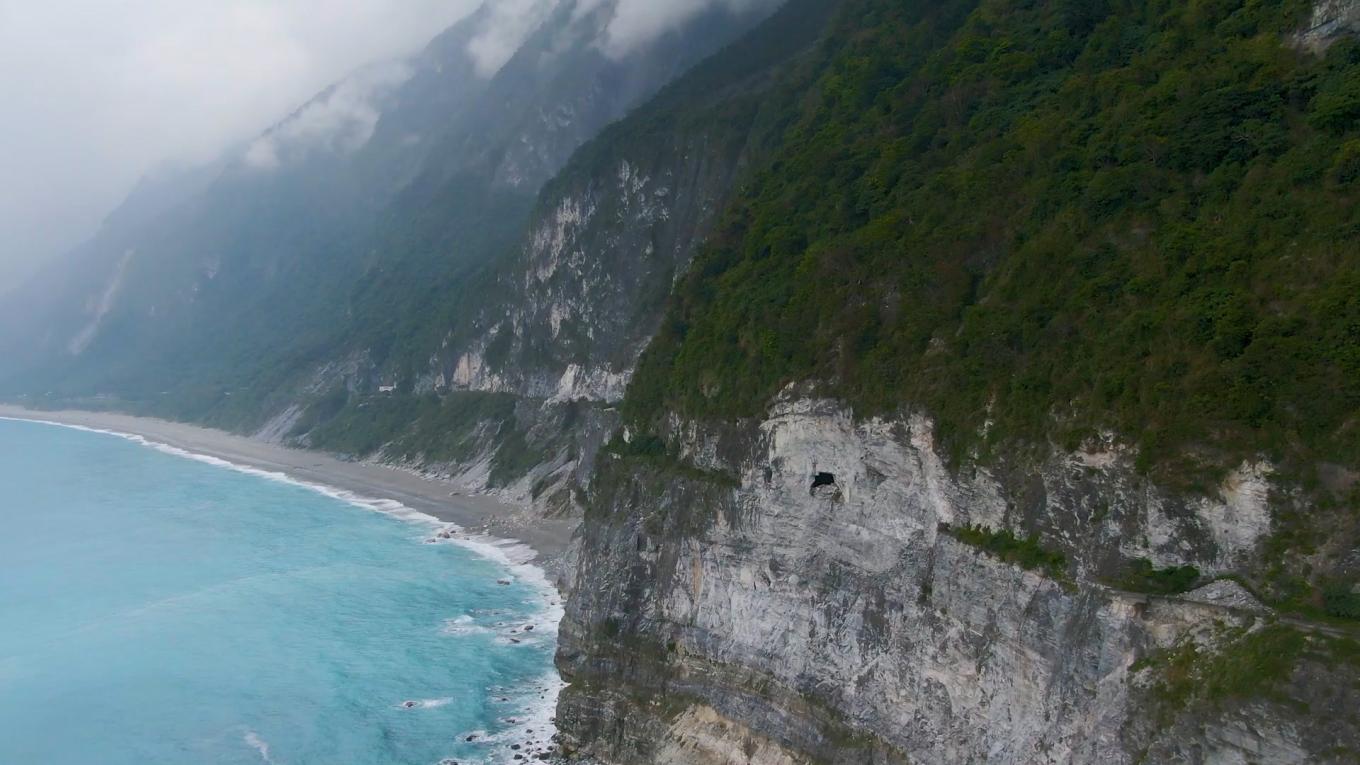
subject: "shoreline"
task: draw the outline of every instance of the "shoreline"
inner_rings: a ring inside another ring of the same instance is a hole
[[[555,579],[577,523],[571,520],[544,518],[525,508],[489,496],[458,494],[450,483],[399,468],[368,462],[349,462],[326,453],[295,449],[204,427],[151,418],[104,412],[73,410],[41,411],[0,403],[0,418],[6,418],[99,430],[139,437],[153,443],[260,471],[279,473],[297,481],[340,490],[366,499],[394,501],[445,523],[458,526],[464,533],[519,545],[533,554],[515,562],[537,566]]]
[[[399,520],[431,527],[435,534],[426,543],[453,544],[500,565],[511,577],[525,580],[543,598],[533,625],[556,645],[558,628],[564,612],[564,596],[559,577],[575,522],[537,517],[527,508],[482,495],[452,494],[451,484],[404,469],[365,462],[348,462],[327,454],[294,449],[198,426],[120,414],[69,410],[46,412],[0,404],[0,420],[21,421],[112,435],[155,450],[303,487]],[[509,726],[492,734],[476,730],[485,746],[551,747],[555,739],[556,698],[565,685],[551,661],[547,673],[514,693],[523,704],[520,714],[499,720]]]

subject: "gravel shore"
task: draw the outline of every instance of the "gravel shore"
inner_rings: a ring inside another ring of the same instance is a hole
[[[534,562],[551,570],[558,569],[576,524],[571,520],[545,519],[524,508],[487,496],[457,494],[452,484],[388,466],[364,462],[346,461],[324,453],[294,449],[216,430],[186,424],[105,412],[67,411],[40,411],[0,404],[0,417],[49,422],[136,435],[148,440],[249,467],[286,474],[294,479],[343,489],[368,498],[393,500],[463,528],[466,532],[519,541],[537,553]]]

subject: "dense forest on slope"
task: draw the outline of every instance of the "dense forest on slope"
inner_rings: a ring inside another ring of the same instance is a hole
[[[1306,1],[956,0],[940,3],[851,0],[825,49],[825,64],[773,159],[757,173],[676,293],[661,334],[644,357],[629,394],[628,411],[639,422],[669,408],[700,417],[753,417],[788,382],[812,379],[866,415],[909,407],[929,411],[956,457],[1023,442],[1076,445],[1099,430],[1112,429],[1139,448],[1142,465],[1166,479],[1192,480],[1261,454],[1292,465],[1360,461],[1360,43],[1342,39],[1320,56],[1291,44],[1310,10]]]

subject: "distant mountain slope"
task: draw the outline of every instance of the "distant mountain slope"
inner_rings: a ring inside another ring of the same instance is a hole
[[[490,5],[456,25],[411,61],[372,66],[329,89],[229,159],[205,189],[136,226],[111,226],[65,261],[55,264],[26,291],[35,298],[10,307],[7,390],[70,400],[97,396],[123,407],[239,428],[260,422],[333,363],[356,371],[423,330],[460,280],[513,242],[539,188],[583,141],[769,11],[767,3],[736,14],[717,5],[676,29],[618,54],[602,50],[614,4],[562,2],[536,24],[509,60],[485,73],[470,52],[496,17]]]
[[[476,14],[438,38],[414,61],[373,66],[324,92],[256,140],[205,171],[212,174],[196,191],[170,202],[174,189],[135,194],[92,242],[54,263],[28,289],[31,314],[5,327],[25,333],[8,341],[37,359],[28,375],[10,385],[67,396],[110,395],[139,406],[160,406],[163,391],[192,400],[202,388],[233,389],[267,359],[272,363],[306,350],[306,341],[335,302],[327,290],[338,290],[354,269],[356,244],[367,234],[374,217],[414,175],[433,141],[484,84],[475,75],[464,48],[476,34]],[[151,216],[126,212],[148,196],[160,199],[158,212]]]
[[[777,134],[780,116],[791,107],[792,93],[770,91],[770,83],[817,39],[834,3],[802,0],[789,3],[753,33],[695,68],[644,106],[587,144],[544,190],[516,253],[500,262],[483,292],[455,322],[431,370],[434,388],[506,391],[529,397],[618,401],[640,352],[659,328],[660,307],[704,240],[751,161],[761,157]]]
[[[289,425],[288,435],[311,446],[447,470],[477,489],[489,483],[558,510],[577,506],[594,468],[594,455],[617,421],[614,411],[639,355],[659,327],[663,303],[748,169],[770,150],[798,93],[770,89],[783,73],[807,68],[804,60],[837,3],[826,0],[792,0],[749,34],[694,68],[645,104],[583,146],[541,193],[516,246],[491,261],[488,270],[447,288],[428,286],[433,311],[421,313],[421,326],[405,330],[387,325],[363,344],[372,373],[364,386],[348,386],[333,380],[324,394],[302,399],[307,410]],[[399,387],[396,393],[377,393],[380,381]],[[419,282],[406,277],[389,279],[392,285]]]

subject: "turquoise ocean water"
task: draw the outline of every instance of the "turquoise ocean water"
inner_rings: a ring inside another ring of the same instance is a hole
[[[558,682],[550,666],[559,609],[536,568],[514,565],[493,545],[426,543],[437,526],[392,503],[366,502],[104,434],[0,419],[0,765],[345,764],[507,763],[551,735],[548,721]]]

